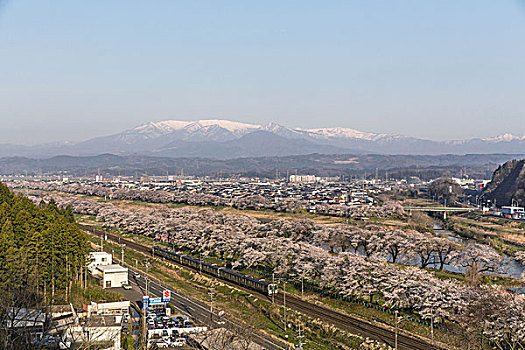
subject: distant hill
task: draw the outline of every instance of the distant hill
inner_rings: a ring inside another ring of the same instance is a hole
[[[244,157],[224,160],[224,159],[189,157],[158,157],[139,155],[122,155],[105,154],[94,156],[59,156],[43,159],[19,157],[0,158],[0,174],[55,174],[60,173],[81,176],[93,176],[98,173],[115,176],[122,175],[176,175],[183,171],[185,175],[204,176],[241,176],[275,178],[277,172],[282,177],[288,173],[313,174],[320,176],[337,176],[374,177],[377,169],[378,176],[394,178],[417,176],[423,179],[430,179],[442,176],[458,176],[462,173],[475,178],[488,178],[498,166],[509,159],[523,157],[503,154],[440,155],[434,156],[420,155],[338,154],[317,154],[301,155],[257,157]],[[274,153],[282,139],[276,138],[274,144],[260,145],[268,148]],[[256,147],[257,135],[253,135],[248,138]]]
[[[493,201],[495,200],[497,205],[511,205],[513,199],[518,201],[521,206],[525,205],[525,159],[509,161],[497,168],[493,175],[491,182],[486,186],[484,198]]]
[[[244,157],[285,156],[317,153],[328,154],[362,153],[361,151],[351,150],[329,145],[320,145],[304,139],[289,139],[263,130],[249,133],[237,139],[222,142],[214,141],[209,141],[191,142],[179,140],[164,146],[151,153],[158,155],[165,156],[203,157],[219,159]]]
[[[107,153],[125,156],[135,154],[148,156],[191,157],[202,157],[220,159],[229,159],[242,157],[305,155],[314,153],[325,154],[397,154],[420,155],[458,154],[515,154],[523,152],[525,148],[525,136],[506,134],[490,138],[478,138],[463,140],[435,141],[400,135],[365,132],[349,128],[337,127],[308,129],[287,127],[274,123],[261,125],[214,119],[210,120],[184,121],[172,120],[151,122],[111,135],[97,137],[77,143],[59,143],[29,146],[0,144],[0,157],[8,157],[18,156],[34,158],[45,158],[59,155],[82,156],[91,156]]]

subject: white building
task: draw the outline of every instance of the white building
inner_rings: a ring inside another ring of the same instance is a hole
[[[94,276],[100,276],[102,280],[102,288],[113,288],[120,287],[124,284],[128,284],[128,268],[113,264],[114,265],[102,265],[96,267],[93,273]]]
[[[124,301],[114,302],[100,303],[96,303],[92,301],[89,305],[87,305],[85,309],[87,311],[88,319],[93,314],[102,315],[106,315],[121,316],[129,312],[130,304],[129,299]]]
[[[525,217],[525,209],[524,207],[510,206],[504,206],[501,208],[501,212],[503,216],[509,218],[518,219],[524,217]]]
[[[114,317],[110,316],[93,316],[82,324],[76,324],[68,327],[62,336],[62,348],[68,349],[73,347],[78,348],[82,348],[88,344],[91,345],[100,345],[100,348],[111,350],[121,350],[121,330],[122,330],[120,322],[115,322]]]
[[[290,175],[289,180],[289,182],[294,183],[314,183],[318,180],[317,179],[315,175]]]
[[[501,209],[502,213],[505,214],[509,214],[511,215],[517,213],[521,213],[525,212],[525,208],[524,207],[512,206],[503,206]]]
[[[112,255],[106,252],[90,252],[89,255],[89,259],[90,263],[88,265],[89,270],[93,273],[94,273],[95,268],[98,266],[111,265],[112,263]]]

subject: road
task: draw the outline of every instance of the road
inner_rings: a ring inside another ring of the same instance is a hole
[[[209,305],[179,293],[169,286],[154,278],[148,277],[148,293],[150,297],[161,297],[164,290],[169,289],[171,292],[171,297],[170,304],[174,306],[182,315],[188,316],[192,319],[211,328],[217,328],[216,318],[212,320]],[[145,295],[146,284],[145,277],[142,271],[138,271],[128,266],[129,270],[129,281],[133,289],[124,294],[138,299],[140,304],[142,301],[142,295]],[[289,348],[286,344],[260,332],[257,331],[247,334],[252,341],[265,349],[272,350],[288,350]],[[242,323],[227,316],[223,318],[225,323],[223,326],[227,328],[242,329],[246,328]],[[135,278],[135,272],[140,274],[140,278]]]
[[[395,342],[395,333],[391,328],[371,323],[355,317],[308,302],[290,294],[286,295],[287,307],[298,312],[316,319],[318,318],[345,331],[365,337],[383,342],[393,347]],[[433,345],[426,341],[400,332],[398,335],[398,350],[438,350],[443,348]],[[108,239],[118,242],[125,243],[127,247],[148,254],[152,254],[152,249],[142,244],[127,239],[121,238],[108,232],[87,226],[81,225],[85,230],[93,234],[99,235],[106,235]],[[275,301],[282,305],[282,293],[278,293]],[[221,282],[234,286],[239,289],[245,289],[230,282],[224,280]],[[268,298],[268,296],[249,290],[250,293],[261,297]],[[192,270],[192,268],[185,266],[185,268]],[[216,276],[208,275],[214,278]],[[177,265],[179,264],[172,262]]]

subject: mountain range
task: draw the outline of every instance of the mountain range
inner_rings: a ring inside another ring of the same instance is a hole
[[[98,137],[77,143],[52,144],[32,146],[23,146],[7,144],[0,144],[0,157],[18,156],[33,157],[50,157],[58,155],[87,156],[109,153],[119,155],[130,155],[135,154],[164,157],[197,157],[221,159],[248,157],[281,156],[313,154],[396,154],[419,155],[460,154],[522,153],[525,149],[525,136],[516,136],[507,134],[491,138],[447,141],[436,141],[398,135],[370,133],[342,127],[309,129],[291,128],[273,123],[262,125],[251,124],[222,120],[207,120],[187,121],[168,120],[157,122],[150,122],[113,135]]]

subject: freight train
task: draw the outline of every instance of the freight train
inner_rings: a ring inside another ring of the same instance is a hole
[[[269,295],[276,294],[278,290],[277,285],[264,280],[255,278],[235,271],[227,268],[218,266],[209,262],[205,261],[189,256],[158,246],[154,246],[153,248],[155,256],[159,256],[178,263],[182,265],[191,267],[200,270],[217,277],[234,283],[247,288]]]

